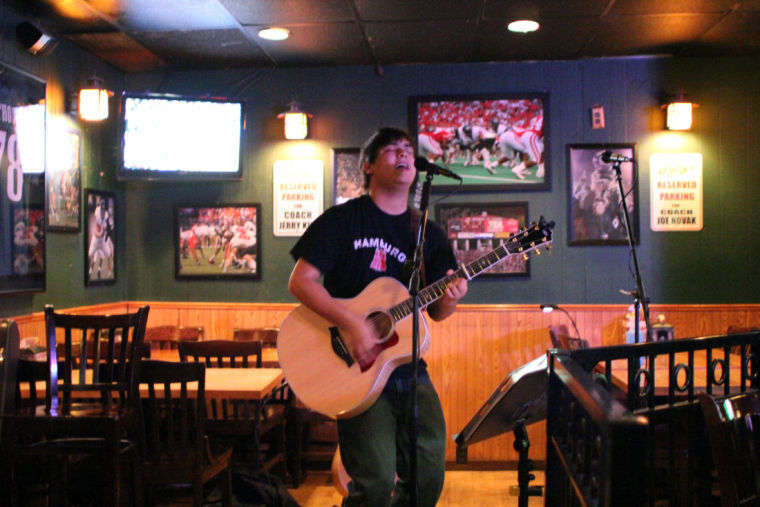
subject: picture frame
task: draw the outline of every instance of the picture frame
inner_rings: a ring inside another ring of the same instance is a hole
[[[50,129],[50,153],[45,173],[45,202],[47,230],[62,232],[78,232],[80,228],[81,159],[81,136],[79,132],[71,129]]]
[[[602,158],[605,151],[621,155],[635,161],[635,143],[608,143],[606,144],[567,144],[568,178],[568,242],[569,246],[628,245],[628,239],[624,215],[620,202],[620,192],[614,164],[604,162]],[[630,220],[634,245],[638,243],[639,233],[639,205],[637,188],[637,168],[634,162],[621,162],[619,166]]]
[[[46,240],[44,210],[42,206],[19,206],[11,207],[10,220],[11,224],[9,229],[12,233],[10,253],[12,270],[12,275],[19,278],[40,279],[44,284],[46,267],[45,258],[45,250]]]
[[[458,264],[467,264],[485,255],[502,244],[509,236],[522,230],[528,223],[528,201],[514,202],[440,204],[436,205],[436,220],[450,241]],[[529,276],[529,262],[520,255],[509,255],[481,274],[486,277],[517,276]]]
[[[469,191],[549,190],[551,180],[548,139],[548,93],[501,93],[482,95],[411,96],[408,100],[409,131],[417,145],[419,155],[427,158],[430,162],[446,167],[462,178],[461,187],[446,176],[436,175],[433,180],[432,191],[452,191],[458,188]]]
[[[117,239],[116,202],[115,193],[86,188],[85,193],[85,282],[86,286],[115,284],[116,280],[117,254]]]
[[[46,231],[44,185],[47,120],[46,108],[46,81],[17,67],[0,62],[0,103],[2,110],[0,117],[0,239],[0,295],[40,293],[46,291]]]
[[[180,205],[175,207],[175,279],[212,279],[216,280],[233,279],[260,279],[261,275],[260,263],[261,243],[261,203],[246,203],[242,204]]]
[[[366,192],[364,188],[364,174],[359,164],[360,148],[333,148],[333,166],[334,176],[333,199],[334,204],[340,204],[350,199],[361,196]]]

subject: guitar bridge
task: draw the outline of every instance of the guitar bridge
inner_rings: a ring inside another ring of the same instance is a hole
[[[349,368],[353,365],[355,361],[350,354],[341,337],[338,329],[335,325],[329,328],[331,338],[331,342],[332,348],[335,354],[345,362]]]

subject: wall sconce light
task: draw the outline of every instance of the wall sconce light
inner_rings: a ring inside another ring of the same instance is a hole
[[[301,110],[300,105],[296,100],[289,103],[289,110],[285,111],[277,117],[284,120],[284,134],[286,139],[293,140],[298,140],[305,139],[308,134],[308,119],[311,115]]]
[[[690,130],[692,125],[692,109],[698,106],[690,101],[682,94],[672,99],[667,105],[663,106],[666,110],[666,128],[669,130]]]
[[[575,321],[569,312],[563,308],[553,304],[540,304],[541,310],[545,313],[550,313],[554,311],[554,310],[558,310],[566,314],[570,320],[576,333],[576,335],[579,339],[581,337],[580,333],[578,329]]]
[[[78,108],[80,118],[87,121],[101,121],[109,117],[109,97],[114,93],[105,89],[103,80],[97,76],[93,76],[88,79],[86,86],[81,89],[79,93]]]

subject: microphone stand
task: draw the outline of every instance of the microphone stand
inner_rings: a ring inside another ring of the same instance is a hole
[[[613,165],[621,198],[621,203],[623,210],[628,241],[633,261],[636,287],[630,294],[634,299],[634,317],[635,321],[634,338],[634,343],[639,343],[639,308],[642,307],[646,326],[646,342],[652,342],[652,330],[650,322],[649,300],[645,293],[642,279],[639,268],[630,221],[621,174],[621,160],[614,160]]]
[[[410,388],[412,407],[412,417],[409,428],[410,456],[410,474],[409,478],[410,506],[416,507],[418,494],[417,487],[418,466],[417,459],[418,410],[417,389],[419,356],[419,318],[420,304],[418,295],[421,288],[421,267],[423,256],[423,247],[425,239],[426,224],[431,186],[436,166],[430,165],[427,170],[425,180],[422,187],[422,194],[420,204],[421,217],[417,233],[417,242],[414,254],[412,275],[409,284],[409,291],[413,301],[412,324],[412,376]]]

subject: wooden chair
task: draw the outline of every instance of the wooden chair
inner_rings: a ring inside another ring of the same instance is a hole
[[[202,341],[204,338],[204,327],[200,326],[180,326],[177,331],[177,337],[178,341]]]
[[[567,326],[563,325],[558,325],[556,326],[550,326],[549,332],[553,347],[556,348],[570,350],[575,350],[589,347],[587,340],[582,339],[578,337],[570,337]]]
[[[209,419],[207,426],[209,433],[224,441],[233,441],[235,449],[235,462],[242,462],[250,456],[256,463],[257,467],[267,471],[277,466],[282,472],[282,478],[286,479],[284,469],[286,460],[285,449],[286,426],[290,402],[285,384],[279,387],[266,400],[215,399],[209,401]],[[261,341],[210,340],[201,342],[179,342],[179,353],[182,361],[190,360],[204,363],[207,368],[218,367],[261,367]],[[264,449],[261,444],[264,437],[273,439],[269,449]]]
[[[744,393],[719,400],[701,391],[698,395],[706,425],[714,464],[717,474],[721,505],[725,507],[743,505],[760,505],[760,393],[754,392]]]
[[[142,427],[140,447],[144,484],[148,487],[146,491],[149,505],[155,500],[154,491],[159,486],[192,485],[193,506],[200,507],[204,499],[203,486],[215,477],[221,481],[224,505],[231,505],[231,448],[217,455],[212,454],[205,432],[206,416],[205,391],[205,366],[200,363],[184,363],[157,361],[144,361],[140,367],[140,384],[148,384],[141,390]],[[188,396],[188,384],[197,384],[195,397]]]
[[[77,501],[93,502],[91,495],[97,492],[102,495],[95,502],[107,505],[118,505],[125,491],[121,482],[122,459],[125,455],[136,460],[137,454],[132,439],[138,415],[137,373],[139,366],[139,349],[143,341],[149,307],[145,306],[132,313],[111,316],[95,315],[73,315],[55,312],[49,304],[45,308],[47,348],[47,365],[45,405],[34,410],[19,411],[4,417],[4,451],[11,466],[20,461],[32,458],[64,466],[50,482],[60,486],[60,498],[51,498],[50,503],[69,503],[71,494],[79,493],[85,496]],[[141,497],[138,477],[133,475],[133,501],[139,503]],[[71,487],[71,479],[81,479],[87,477],[84,490]],[[61,335],[63,347],[59,359],[57,341]],[[78,471],[69,472],[69,467],[88,465]],[[98,330],[108,330],[104,335]]]
[[[19,351],[20,337],[17,325],[12,319],[4,319],[0,321],[0,435],[2,435],[2,415],[6,413],[12,413],[14,409],[15,401],[17,370],[19,355]]]
[[[160,325],[146,328],[145,337],[145,342],[153,349],[177,349],[178,334],[178,330],[177,326],[171,325]]]
[[[178,346],[181,362],[190,359],[197,362],[202,362],[208,367],[261,367],[261,342],[256,341],[250,342],[238,342],[227,340],[211,340],[207,341],[179,341]]]
[[[274,327],[262,327],[260,328],[237,328],[233,329],[233,341],[261,341],[263,347],[276,347],[277,337],[280,328]]]
[[[560,340],[560,335],[568,336],[569,334],[568,329],[566,325],[555,325],[549,327],[549,332],[551,341],[554,348],[560,349],[564,348]]]

